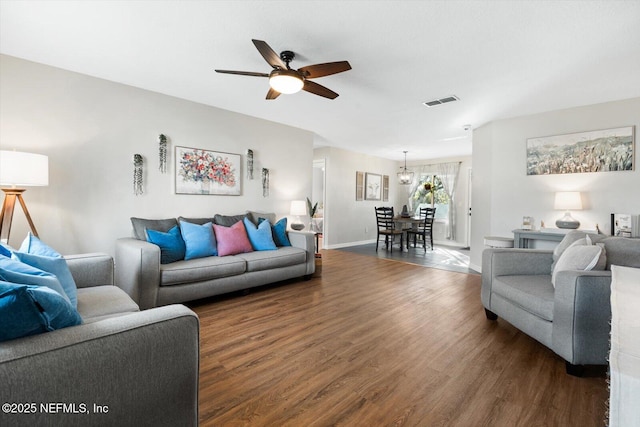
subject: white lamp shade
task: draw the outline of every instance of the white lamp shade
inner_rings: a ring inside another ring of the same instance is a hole
[[[303,215],[302,216],[307,214],[307,208],[306,201],[298,200],[296,201],[292,201],[291,203],[291,207],[290,214],[292,215],[299,216]]]
[[[555,192],[555,199],[554,208],[557,210],[582,210],[582,203],[581,196],[580,192]]]
[[[49,182],[48,163],[48,156],[39,154],[2,150],[0,150],[0,185],[5,186],[47,186]]]

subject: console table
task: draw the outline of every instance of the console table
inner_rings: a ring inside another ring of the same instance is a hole
[[[565,233],[547,232],[536,230],[527,230],[517,229],[513,230],[514,236],[514,248],[529,248],[531,245],[531,241],[536,240],[542,240],[559,242],[565,237]]]

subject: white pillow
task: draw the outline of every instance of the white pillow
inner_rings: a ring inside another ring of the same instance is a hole
[[[555,288],[557,274],[559,271],[576,270],[590,271],[591,270],[603,270],[606,266],[606,253],[603,244],[593,245],[590,239],[586,238],[575,242],[564,251],[558,260],[554,268],[552,276],[552,283]]]

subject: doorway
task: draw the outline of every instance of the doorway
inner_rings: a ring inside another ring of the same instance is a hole
[[[317,233],[318,250],[324,248],[324,242],[326,241],[325,224],[326,198],[325,171],[326,163],[326,159],[318,159],[313,161],[312,190],[311,202],[313,207],[317,202],[317,209],[314,217],[310,219],[310,230]]]

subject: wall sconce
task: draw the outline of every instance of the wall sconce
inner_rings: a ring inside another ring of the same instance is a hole
[[[570,213],[570,210],[582,210],[582,201],[580,192],[555,192],[555,198],[554,209],[559,210],[564,210],[566,211],[564,216],[556,221],[556,227],[564,229],[576,229],[580,226],[580,222],[573,218]]]
[[[20,203],[30,227],[32,234],[38,236],[37,232],[22,196],[26,189],[20,187],[33,186],[48,186],[48,157],[44,155],[21,152],[0,150],[0,186],[9,186],[12,188],[1,188],[5,195],[2,209],[0,212],[0,241],[8,243],[16,200]]]
[[[306,201],[301,200],[291,201],[290,215],[295,216],[295,222],[292,222],[291,227],[294,230],[299,231],[305,228],[305,225],[300,221],[300,216],[305,216],[307,213],[307,208]]]

